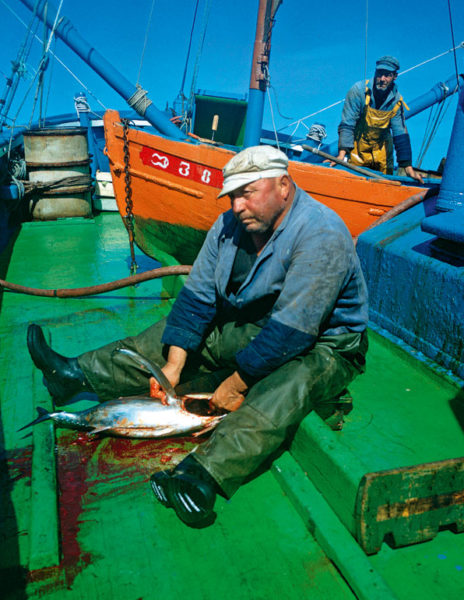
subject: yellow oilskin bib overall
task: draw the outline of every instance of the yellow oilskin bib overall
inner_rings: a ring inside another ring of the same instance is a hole
[[[349,162],[355,165],[363,166],[388,174],[393,174],[393,145],[391,133],[389,127],[391,119],[396,115],[401,106],[404,102],[401,97],[393,109],[387,111],[383,110],[375,109],[371,107],[371,91],[366,87],[366,97],[365,108],[362,116],[356,126],[354,138],[354,147],[351,152]]]

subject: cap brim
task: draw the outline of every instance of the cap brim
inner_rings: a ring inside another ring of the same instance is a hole
[[[282,175],[288,175],[288,170],[281,168],[275,168],[262,171],[257,171],[245,173],[242,173],[231,175],[225,178],[222,189],[217,198],[227,195],[236,190],[257,180],[268,178],[278,177]]]
[[[227,178],[224,182],[223,187],[218,197],[219,198],[228,194],[237,189],[255,181],[261,178],[260,173],[256,172],[257,173],[252,173],[237,175],[233,175]]]
[[[391,72],[395,72],[398,70],[389,65],[381,64],[380,65],[376,65],[376,70],[385,70]]]

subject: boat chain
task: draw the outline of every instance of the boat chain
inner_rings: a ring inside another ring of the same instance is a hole
[[[129,119],[121,119],[123,130],[124,167],[125,195],[126,210],[126,214],[123,218],[124,223],[128,233],[129,239],[131,259],[130,272],[132,276],[136,273],[138,266],[135,259],[134,242],[134,221],[132,196],[131,177],[129,166],[129,145],[127,135],[129,124]]]

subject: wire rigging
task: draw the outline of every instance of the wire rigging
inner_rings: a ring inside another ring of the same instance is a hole
[[[37,70],[25,95],[13,120],[13,128],[15,124],[20,112],[23,107],[27,97],[35,81],[40,75],[43,69],[46,65],[46,59],[48,55],[48,50],[52,41],[57,24],[58,17],[63,4],[63,0],[61,0],[60,6],[59,6],[53,27],[50,33],[49,39],[42,56]],[[33,105],[33,110],[35,110],[35,105],[37,98],[36,94]],[[12,133],[13,136],[13,130]]]
[[[21,78],[27,73],[26,61],[30,53],[33,36],[32,30],[35,21],[35,32],[39,25],[39,20],[37,17],[37,0],[30,21],[29,26],[26,26],[26,34],[18,52],[16,60],[12,62],[12,72],[10,78],[6,77],[7,83],[2,101],[3,107],[3,113],[0,119],[0,129],[8,118],[8,114]]]
[[[429,115],[424,133],[423,140],[418,155],[417,166],[420,167],[432,142],[435,137],[448,109],[451,104],[449,100],[452,94],[457,91],[458,85],[452,93],[447,95],[437,106],[434,113],[434,108],[430,107]]]
[[[313,112],[305,116],[295,120],[285,125],[278,130],[279,132],[296,125],[296,130],[300,125],[304,125],[304,121],[305,121],[317,115],[343,103],[344,102],[344,98],[330,104],[323,108]],[[459,49],[464,49],[464,42],[459,43],[461,44],[456,45],[446,51],[426,60],[398,73],[399,77],[416,69],[421,67],[426,64],[444,56]]]
[[[450,0],[448,0],[448,8],[450,24],[451,36],[452,41],[452,45],[454,49],[454,57],[455,71],[458,83],[458,87],[460,86],[458,68],[457,63],[455,43],[453,21],[451,10]]]
[[[184,89],[189,60],[195,26],[198,9],[199,4],[199,0],[196,0],[196,2],[193,20],[190,35],[188,48],[186,58],[183,75],[182,81],[179,94],[180,96],[184,97]]]
[[[365,53],[364,70],[364,74],[363,80],[364,82],[367,78],[367,74],[368,52],[368,26],[369,6],[369,2],[370,1],[366,0],[366,9],[365,30]]]
[[[201,32],[192,78],[189,99],[188,108],[188,112],[190,115],[193,111],[194,99],[196,84],[198,76],[200,61],[205,41],[207,28],[209,20],[209,16],[211,5],[211,0],[207,0],[204,8],[203,17],[202,34]],[[189,115],[184,115],[184,119],[189,117]]]
[[[145,54],[145,52],[147,44],[149,32],[151,26],[155,0],[152,0],[152,3],[150,11],[146,29],[145,36],[140,62],[139,69],[137,77],[137,81],[136,85],[140,84],[139,83],[141,72]]]
[[[105,110],[108,108],[106,106],[96,95],[70,68],[50,49],[49,52],[58,63],[68,72],[70,76],[74,78],[77,82],[89,95],[93,97],[98,104]],[[29,29],[28,25],[24,22],[21,18],[4,0],[0,0],[0,1],[11,13],[26,29]],[[43,40],[35,33],[34,33],[31,39],[35,39],[38,43],[42,44]],[[9,119],[10,121],[13,119]]]

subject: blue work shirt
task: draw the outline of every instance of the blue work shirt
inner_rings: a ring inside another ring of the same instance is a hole
[[[356,125],[364,113],[366,94],[366,85],[364,81],[359,81],[351,87],[346,96],[340,123],[338,130],[339,136],[339,140],[338,144],[339,150],[344,149],[350,152],[354,147],[354,138]],[[412,161],[412,157],[410,140],[405,123],[403,107],[402,106],[395,116],[390,120],[390,126],[398,162],[399,166],[409,166]],[[371,96],[371,107],[375,109],[387,111],[392,110],[401,98],[397,86],[393,83],[390,90],[382,104],[377,106],[372,88],[369,88]]]
[[[184,287],[178,297],[168,318],[162,341],[167,344],[179,346],[189,351],[197,349],[212,325],[229,320],[245,322],[258,322],[263,327],[258,335],[235,356],[240,371],[253,378],[262,378],[295,356],[309,350],[321,336],[363,332],[367,326],[368,315],[366,286],[351,236],[346,226],[337,214],[297,187],[292,206],[259,255],[243,283],[234,294],[227,290],[241,234],[248,235],[230,210],[220,216],[210,230]]]

